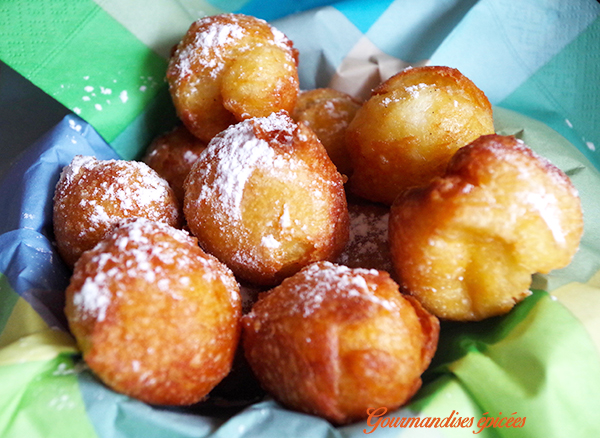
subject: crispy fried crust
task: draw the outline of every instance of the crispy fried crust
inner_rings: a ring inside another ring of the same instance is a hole
[[[494,133],[491,105],[483,92],[457,70],[447,67],[429,66],[404,70],[380,85],[359,111],[347,130],[347,145],[355,170],[349,181],[349,188],[358,195],[374,201],[391,204],[397,195],[408,187],[426,184],[434,177],[442,174],[449,160],[456,151],[481,135]]]
[[[97,160],[92,157],[76,156],[70,164],[64,168],[55,189],[53,209],[53,227],[58,250],[65,262],[72,267],[83,252],[94,247],[111,228],[121,219],[133,217],[143,217],[177,227],[181,225],[182,217],[179,211],[179,205],[172,189],[157,173],[145,164],[140,162],[119,160]]]
[[[348,94],[329,88],[319,88],[312,90],[304,91],[300,93],[292,116],[296,121],[304,123],[310,127],[315,133],[327,151],[331,159],[341,174],[348,176],[352,174],[352,167],[346,144],[346,131],[348,126],[353,119],[362,104]]]
[[[546,160],[537,155],[514,137],[490,135],[480,138],[460,150],[453,158],[445,175],[432,181],[428,186],[410,190],[396,200],[390,212],[390,245],[395,268],[405,289],[420,300],[428,310],[441,318],[456,320],[477,320],[505,313],[530,293],[531,274],[545,273],[568,265],[578,248],[583,229],[583,218],[579,197],[567,176]]]
[[[286,36],[263,20],[239,14],[224,14],[201,18],[193,23],[170,59],[167,76],[172,98],[179,117],[192,133],[206,142],[233,123],[252,117],[262,117],[279,110],[293,111],[299,90],[299,84],[297,71],[298,53]]]
[[[203,248],[224,262],[243,280],[260,285],[275,285],[313,261],[335,259],[343,249],[348,237],[348,212],[342,178],[313,132],[303,124],[297,124],[282,111],[265,118],[250,119],[231,127],[213,139],[188,176],[185,187],[184,213],[191,231],[197,236]]]
[[[172,130],[166,133],[161,135],[151,142],[142,160],[158,173],[163,178],[167,181],[174,192],[180,204],[183,205],[184,191],[183,185],[187,175],[203,150],[205,149],[207,144],[196,137],[183,125],[179,125]]]
[[[343,424],[366,417],[368,408],[373,406],[395,408],[407,402],[421,386],[421,374],[428,366],[436,350],[439,331],[439,321],[423,309],[417,300],[400,294],[396,283],[383,271],[349,268],[327,262],[318,262],[304,269],[261,297],[250,313],[243,317],[243,344],[248,361],[263,387],[277,400],[290,408],[323,417],[336,424]]]
[[[151,404],[182,405],[194,403],[204,398],[229,372],[239,339],[241,308],[239,288],[231,272],[213,257],[204,253],[186,232],[143,219],[137,219],[121,224],[92,250],[85,252],[77,263],[70,283],[66,291],[66,316],[86,362],[95,374],[112,389]]]

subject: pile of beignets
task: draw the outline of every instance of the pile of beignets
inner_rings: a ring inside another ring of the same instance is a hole
[[[225,14],[197,19],[172,53],[166,77],[181,125],[155,139],[140,162],[77,156],[63,170],[55,190],[53,220],[57,249],[74,272],[66,293],[66,316],[89,368],[110,388],[154,405],[187,405],[210,399],[210,393],[230,376],[233,362],[239,358],[266,392],[285,406],[342,424],[366,418],[368,407],[396,408],[407,403],[421,386],[421,376],[435,355],[441,320],[474,321],[505,313],[530,293],[531,275],[567,266],[577,250],[584,226],[578,193],[566,175],[515,137],[495,135],[492,108],[483,91],[454,68],[434,66],[407,68],[379,85],[365,103],[332,88],[300,91],[297,69],[300,55],[283,33],[261,19],[237,14]]]

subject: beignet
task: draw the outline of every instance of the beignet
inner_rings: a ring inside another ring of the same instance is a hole
[[[411,189],[397,199],[390,210],[390,243],[393,263],[404,288],[420,300],[424,307],[440,318],[461,321],[479,320],[508,312],[515,304],[530,294],[531,274],[545,273],[568,265],[577,250],[583,231],[583,220],[580,200],[576,190],[564,173],[528,148],[522,141],[510,136],[485,135],[458,151],[451,161],[445,175],[435,179],[425,187]]]
[[[166,181],[147,165],[141,162],[120,160],[100,160],[87,156],[76,156],[69,165],[64,168],[55,189],[53,211],[53,227],[58,250],[64,261],[71,267],[85,250],[93,248],[116,223],[125,218],[136,217],[144,217],[151,220],[163,222],[178,228],[183,220],[175,194]]]
[[[458,149],[482,135],[494,133],[492,108],[484,93],[471,81],[455,69],[447,67],[428,66],[407,69],[390,78],[373,91],[371,97],[359,110],[347,130],[347,145],[354,171],[348,183],[351,191],[358,195],[370,200],[390,205],[397,195],[409,187],[427,184],[434,177],[443,174],[449,160]]]
[[[303,124],[296,124],[284,111],[265,118],[253,118],[232,126],[214,138],[188,175],[185,185],[184,213],[189,227],[204,249],[228,265],[240,279],[259,285],[274,285],[314,261],[335,258],[343,249],[348,237],[348,212],[342,178],[313,132]]]
[[[66,295],[66,315],[72,332],[89,367],[104,383],[114,390],[151,404],[186,405],[201,401],[229,372],[239,340],[241,305],[238,285],[229,269],[213,257],[205,253],[188,233],[163,224],[139,218],[123,221],[96,246],[83,254],[76,264]]]
[[[352,166],[346,145],[346,130],[362,103],[345,93],[331,88],[319,88],[311,90],[300,92],[292,117],[297,121],[307,124],[315,133],[327,151],[331,159],[341,174],[348,176],[352,173]]]
[[[281,32],[263,20],[240,14],[222,14],[202,18],[193,23],[170,59],[167,74],[167,80],[174,105],[181,120],[194,135],[206,142],[230,125],[250,117],[263,117],[280,110],[293,111],[299,91],[299,85],[297,69],[298,54],[291,41]]]
[[[243,316],[243,345],[247,359],[258,380],[275,399],[289,408],[320,416],[336,424],[344,424],[367,417],[367,409],[374,407],[396,408],[407,402],[421,386],[421,375],[428,366],[437,348],[439,321],[422,307],[416,299],[399,293],[398,286],[385,272],[365,269],[353,269],[327,262],[318,262],[305,268],[275,288],[261,296],[249,314]]]
[[[180,205],[183,205],[184,191],[183,185],[187,175],[203,150],[205,149],[207,144],[191,134],[184,125],[179,125],[172,130],[154,139],[148,148],[142,160],[159,174],[162,178],[166,180],[175,193]]]

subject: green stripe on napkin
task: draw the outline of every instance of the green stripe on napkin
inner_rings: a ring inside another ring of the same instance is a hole
[[[600,428],[594,418],[600,407],[600,376],[597,371],[600,364],[598,352],[581,323],[565,308],[547,294],[537,291],[504,317],[489,319],[478,323],[460,324],[449,323],[442,327],[439,346],[430,373],[442,372],[454,375],[464,390],[488,417],[511,417],[512,412],[517,412],[514,417],[527,417],[523,428],[493,428],[493,437],[539,437],[596,436]],[[467,413],[468,409],[460,403],[437,405],[435,414],[449,415],[448,407]],[[433,406],[427,408],[428,400],[414,400],[426,410],[421,415],[432,415]],[[477,417],[474,422],[475,427],[482,417]],[[475,432],[480,428],[473,427]]]
[[[0,47],[0,58],[22,75],[94,126],[99,133],[110,143],[142,113],[144,109],[164,87],[164,78],[167,61],[148,48],[126,29],[91,0],[43,0],[32,2],[9,0],[2,2],[0,9],[2,23],[0,27],[0,37],[4,43]],[[139,151],[139,145],[120,144],[117,152],[122,156],[131,155],[130,147]]]
[[[97,436],[87,417],[78,384],[76,372],[70,355],[63,354],[51,360],[28,362],[0,367],[0,381],[2,381],[2,390],[0,394],[0,435],[4,438],[44,438],[49,436],[81,438],[93,438]]]

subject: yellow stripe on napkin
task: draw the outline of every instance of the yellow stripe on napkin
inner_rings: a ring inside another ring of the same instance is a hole
[[[23,298],[19,298],[15,305],[3,331],[0,335],[0,366],[10,364],[41,360],[49,360],[64,352],[77,352],[76,344],[70,334],[57,330],[51,329],[27,302]]]
[[[598,351],[600,351],[600,270],[585,284],[576,282],[570,283],[559,288],[551,292],[551,295],[555,297],[581,321],[590,335]]]

